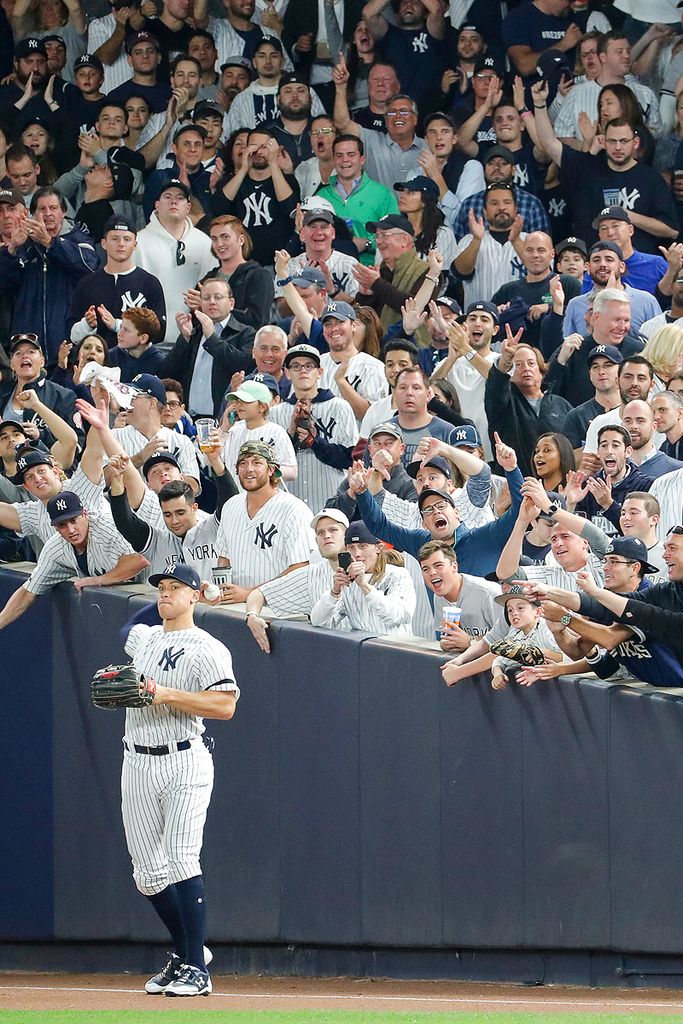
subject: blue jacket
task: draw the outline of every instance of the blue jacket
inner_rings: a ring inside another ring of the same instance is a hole
[[[501,553],[512,531],[522,502],[521,487],[524,479],[518,468],[506,474],[512,502],[511,508],[497,520],[475,529],[462,525],[457,528],[454,547],[457,552],[459,571],[482,577],[495,571]],[[358,509],[365,523],[375,536],[412,555],[416,558],[420,547],[433,538],[427,529],[410,529],[398,526],[389,521],[371,494],[366,491],[357,495]]]
[[[12,334],[28,332],[37,334],[42,344],[48,364],[55,364],[60,343],[69,337],[68,327],[72,294],[78,281],[98,268],[99,260],[91,236],[74,226],[69,230],[65,220],[66,232],[54,238],[48,250],[30,241],[18,249],[13,256],[6,247],[0,248],[0,289],[3,293],[16,292],[16,300],[11,329]]]

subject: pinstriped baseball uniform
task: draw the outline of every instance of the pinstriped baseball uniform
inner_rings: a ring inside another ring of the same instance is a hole
[[[55,532],[45,506],[42,501],[12,503],[18,515],[21,528],[17,535],[27,537],[38,555],[47,541],[53,536]],[[79,496],[85,509],[98,515],[111,518],[110,508],[104,496],[104,480],[98,484],[93,484],[80,467],[65,484],[65,488]]]
[[[174,534],[164,526],[160,528],[150,527],[149,541],[141,551],[150,562],[149,574],[163,573],[175,563],[180,562],[193,566],[203,580],[212,580],[211,569],[218,564],[218,554],[215,547],[218,525],[216,515],[197,510],[197,524],[186,533],[182,538]]]
[[[356,296],[359,286],[353,274],[353,269],[357,263],[356,258],[337,250],[332,249],[330,256],[325,262],[335,285],[335,290],[346,294],[352,297]],[[297,276],[297,272],[310,265],[305,253],[292,258],[287,265],[285,276],[290,277]],[[282,290],[281,286],[276,286],[275,293],[276,299],[282,296]]]
[[[137,516],[154,529],[166,529],[163,514],[157,494],[148,487],[145,487],[143,498],[138,508],[134,510]]]
[[[248,429],[243,421],[236,422],[231,428],[224,441],[222,456],[224,464],[233,476],[240,491],[243,491],[236,469],[237,458],[242,445],[249,441],[262,441],[272,446],[275,452],[276,460],[281,467],[298,465],[291,439],[287,431],[275,418],[271,409],[266,423],[260,427]],[[291,485],[294,481],[286,481],[287,490],[292,490]]]
[[[268,606],[275,616],[281,618],[296,614],[310,616],[311,611],[324,592],[331,588],[333,580],[333,570],[326,558],[321,561],[295,570],[282,577],[274,579],[262,584],[259,588],[266,600]]]
[[[575,592],[580,591],[575,579],[577,574],[587,569],[600,586],[604,586],[604,562],[589,551],[587,565],[576,571],[568,571],[558,565],[551,553],[546,557],[553,560],[542,565],[525,566],[520,572],[520,578],[525,578],[529,580],[543,583],[549,586]]]
[[[311,511],[300,499],[279,490],[258,511],[252,519],[247,513],[247,494],[235,495],[224,504],[215,546],[219,556],[230,559],[233,583],[240,586],[254,587],[281,574],[292,564],[320,559],[314,533],[310,526]]]
[[[89,525],[85,555],[87,566],[87,572],[80,567],[73,546],[56,533],[47,541],[39,557],[35,568],[30,577],[23,585],[29,592],[38,595],[45,593],[60,582],[87,576],[100,576],[113,569],[122,555],[132,554],[133,550],[116,529],[111,518],[91,515],[88,521]]]
[[[503,284],[512,280],[521,280],[525,275],[525,268],[512,243],[508,240],[502,245],[494,239],[486,229],[477,256],[474,273],[471,277],[463,282],[465,309],[470,303],[490,298]],[[456,245],[455,258],[467,249],[472,240],[472,234],[466,234]],[[526,232],[519,232],[521,240],[526,237]]]
[[[125,749],[122,772],[122,816],[136,884],[143,893],[150,895],[161,891],[168,885],[201,874],[200,856],[204,823],[213,785],[213,759],[201,739],[204,730],[203,719],[166,705],[153,705],[140,709],[127,709],[124,739]],[[163,626],[136,625],[130,630],[125,647],[136,668],[161,685],[189,692],[200,692],[212,689],[240,694],[235,681],[230,652],[221,642],[200,628],[164,632]],[[134,752],[134,744],[156,747],[173,745],[188,740],[192,742],[188,749],[157,756]]]
[[[388,395],[388,387],[383,364],[377,359],[362,351],[353,356],[349,361],[345,375],[346,379],[360,396],[371,402],[384,398]],[[323,373],[319,386],[330,390],[338,397],[342,397],[335,378],[338,366],[328,351],[320,356]]]
[[[668,532],[675,526],[683,524],[683,469],[679,469],[655,479],[650,487],[649,491],[658,501],[660,505],[660,520],[657,526],[657,535],[660,541],[664,541]]]
[[[373,589],[366,595],[355,583],[344,588],[336,600],[328,588],[311,611],[311,621],[313,625],[337,629],[344,623],[346,628],[382,635],[412,635],[412,619],[416,602],[414,586],[406,568],[388,564],[382,579],[372,585]],[[366,580],[370,580],[370,575],[366,573]]]
[[[164,437],[164,449],[175,456],[183,474],[199,480],[199,469],[196,452],[192,441],[183,434],[165,427],[161,427],[154,436]],[[151,440],[131,425],[128,426],[114,429],[113,433],[125,453],[130,456],[137,455]]]
[[[311,447],[296,450],[298,473],[296,480],[286,482],[288,490],[305,502],[314,513],[324,507],[329,496],[335,493],[346,473],[321,461]],[[347,447],[354,447],[359,437],[357,421],[352,409],[346,400],[336,397],[324,401],[314,401],[311,407],[312,419],[318,432],[327,442]],[[287,401],[271,408],[270,419],[286,428],[290,423],[294,406]]]

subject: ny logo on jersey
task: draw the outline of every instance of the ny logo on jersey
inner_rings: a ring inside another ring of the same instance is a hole
[[[419,36],[414,37],[412,41],[412,46],[415,53],[425,53],[428,48],[428,38],[426,32],[422,32]]]
[[[521,279],[525,277],[526,273],[526,270],[521,260],[515,256],[510,261],[511,274]]]
[[[529,175],[527,167],[516,165],[514,178],[514,182],[517,186],[526,187],[529,183]]]
[[[332,416],[326,424],[321,420],[316,418],[315,423],[318,430],[328,442],[333,438],[333,432],[337,424],[336,419]]]
[[[549,200],[548,211],[551,217],[560,217],[564,215],[567,207],[567,202],[563,199],[558,200],[553,198]],[[567,240],[571,242],[571,239]]]
[[[362,381],[362,377],[359,375],[353,378],[346,378],[348,382],[354,390],[358,391],[358,388]]]
[[[273,219],[270,213],[270,197],[262,193],[254,193],[245,197],[244,202],[245,214],[243,221],[245,227],[259,227],[272,223]]]
[[[185,654],[184,647],[176,651],[172,647],[168,647],[163,652],[158,665],[163,671],[174,670],[180,657]]]
[[[264,528],[263,524],[259,524],[256,529],[254,541],[254,545],[260,545],[261,550],[265,550],[265,548],[272,548],[274,536],[278,533],[277,527],[273,524],[268,529]]]
[[[146,297],[141,293],[139,291],[137,296],[133,297],[130,291],[126,291],[121,298],[121,313],[122,313],[129,309],[142,307],[146,305]]]
[[[620,203],[627,210],[634,210],[636,202],[642,197],[637,187],[633,189],[628,193],[625,188],[622,188],[619,193]]]

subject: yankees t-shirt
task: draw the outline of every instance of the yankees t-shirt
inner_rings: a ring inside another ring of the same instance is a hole
[[[156,313],[161,325],[160,337],[164,336],[166,328],[166,305],[163,291],[159,278],[137,266],[127,272],[112,274],[102,268],[86,278],[82,278],[74,290],[71,302],[70,315],[72,322],[78,323],[83,317],[89,307],[103,305],[117,320],[128,308],[147,308]],[[118,340],[116,331],[107,327],[97,312],[97,324],[95,329],[106,341],[110,349],[117,346]],[[88,326],[88,334],[93,331]]]
[[[288,199],[281,201],[277,199],[272,179],[268,178],[262,181],[254,181],[247,175],[240,186],[234,200],[228,200],[224,195],[222,189],[217,190],[214,199],[214,215],[231,214],[240,219],[248,231],[253,243],[252,258],[263,266],[273,266],[274,250],[285,249],[292,232],[292,223],[290,215],[294,210],[299,197],[299,185],[294,175],[284,175],[293,193]]]
[[[562,145],[561,175],[564,186],[569,194],[574,216],[575,234],[590,244],[598,238],[591,223],[604,207],[617,205],[641,215],[655,218],[678,230],[678,218],[672,194],[659,173],[650,166],[638,163],[632,169],[620,172],[610,169],[605,152],[593,156]],[[642,252],[657,253],[661,239],[635,226],[633,237],[633,247]]]
[[[418,104],[428,92],[437,86],[445,66],[445,49],[444,41],[433,38],[426,29],[414,30],[401,29],[394,25],[390,25],[378,45],[384,59],[389,61],[395,66],[401,86],[401,92],[409,94]]]
[[[527,46],[537,53],[555,47],[563,37],[571,22],[571,17],[559,17],[541,12],[533,3],[526,3],[508,13],[502,24],[502,37],[506,49],[516,46]],[[567,59],[570,66],[574,63],[575,49],[567,52]],[[526,78],[535,78],[535,67],[533,73]]]

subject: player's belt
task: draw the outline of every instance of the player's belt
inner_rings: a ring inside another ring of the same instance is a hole
[[[169,747],[169,745],[157,746],[149,746],[134,744],[132,748],[136,753],[158,756],[166,755],[172,752],[181,751],[191,748],[191,740],[185,740],[175,743]],[[131,747],[124,741],[124,746],[126,750],[130,751]]]

